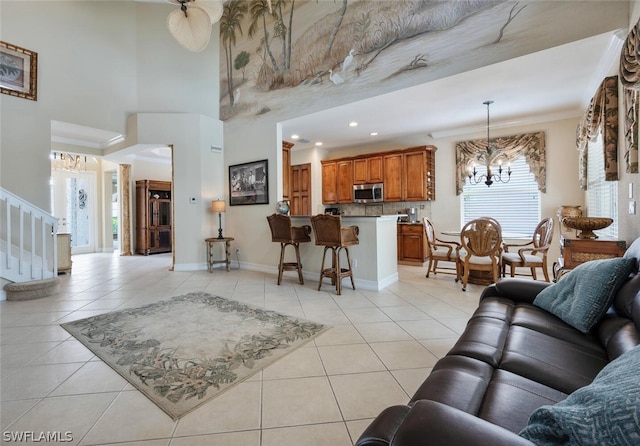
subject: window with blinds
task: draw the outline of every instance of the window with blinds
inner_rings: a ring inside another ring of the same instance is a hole
[[[470,220],[481,217],[493,217],[500,223],[503,231],[531,235],[541,219],[540,194],[537,183],[526,162],[524,157],[518,157],[511,162],[512,175],[508,183],[494,183],[489,187],[482,183],[475,185],[465,183],[461,197],[461,210],[462,226]],[[482,172],[484,168],[478,169]]]
[[[618,211],[617,207],[618,199],[617,193],[618,181],[605,181],[604,162],[605,162],[602,141],[602,136],[598,135],[597,141],[589,141],[587,147],[587,214],[591,217],[608,217],[613,219],[613,223],[608,227],[595,233],[601,236],[616,238],[618,237],[618,228],[617,224],[618,216]]]

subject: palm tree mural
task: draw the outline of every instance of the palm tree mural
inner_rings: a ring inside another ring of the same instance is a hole
[[[251,20],[248,32],[250,38],[252,38],[259,32],[260,26],[258,25],[262,24],[264,50],[267,54],[273,68],[274,73],[278,76],[280,72],[280,69],[270,47],[270,42],[269,33],[267,29],[267,25],[266,18],[269,13],[269,7],[266,0],[260,0],[258,1],[251,2],[250,12]]]
[[[327,57],[330,53],[337,34],[343,21],[347,8],[347,0],[343,0],[343,3],[339,14],[338,19],[332,30],[325,52]]]
[[[227,87],[231,106],[234,106],[234,100],[233,69],[234,67],[232,49],[236,45],[237,33],[243,35],[241,23],[248,8],[246,2],[241,0],[228,1],[224,6],[223,13],[220,22],[220,36],[225,50],[225,54],[227,77]]]
[[[283,83],[285,74],[291,69],[292,30],[295,0],[272,0],[272,9],[270,13],[266,0],[251,1],[250,10],[251,21],[249,29],[249,37],[253,37],[262,32],[261,42],[258,51],[264,52],[263,61],[268,61],[269,65],[263,65],[260,71],[258,84],[268,89]],[[281,42],[281,63],[276,59],[271,46],[278,37]],[[268,14],[275,20],[273,24],[273,33],[269,33],[267,22]],[[285,15],[288,6],[288,26],[285,22]]]

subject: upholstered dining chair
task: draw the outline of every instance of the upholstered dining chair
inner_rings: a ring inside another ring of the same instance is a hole
[[[359,244],[358,236],[359,232],[358,226],[350,226],[342,227],[342,217],[326,214],[320,214],[311,217],[311,221],[315,235],[315,245],[324,246],[323,256],[318,287],[319,292],[324,278],[330,278],[333,285],[335,285],[337,294],[340,295],[342,287],[342,279],[346,277],[350,277],[352,287],[355,291],[355,286],[352,269],[349,250],[349,246]],[[331,251],[331,267],[325,268],[325,264],[327,251]],[[340,254],[343,249],[346,255],[346,268],[341,266]]]
[[[462,290],[466,291],[469,275],[471,271],[486,271],[491,273],[493,283],[497,282],[500,276],[500,269],[502,237],[502,231],[500,225],[495,219],[489,218],[479,218],[470,221],[464,225],[460,236],[461,240],[460,247],[457,248],[458,254],[459,273],[462,277]]]
[[[454,241],[445,241],[437,238],[435,229],[433,223],[427,217],[423,217],[423,222],[427,244],[429,260],[426,277],[429,278],[430,271],[437,275],[438,269],[438,262],[442,261],[454,263],[454,267],[440,266],[440,272],[448,274],[456,274],[456,281],[458,281],[460,276],[457,259],[458,253],[457,249],[461,244]],[[456,272],[451,272],[453,270]]]
[[[516,244],[503,244],[503,251],[501,259],[502,263],[502,276],[504,277],[506,273],[506,266],[510,266],[510,274],[513,278],[516,273],[516,268],[522,267],[529,268],[533,279],[537,281],[536,269],[541,267],[546,282],[550,282],[547,264],[547,254],[552,242],[554,222],[552,218],[548,217],[540,221],[535,229],[531,240],[526,243]],[[509,248],[516,248],[517,252],[513,251],[509,252]]]
[[[296,226],[292,226],[291,217],[287,215],[279,214],[272,214],[267,217],[272,236],[272,242],[280,243],[281,248],[278,269],[278,274],[277,285],[281,284],[284,271],[297,271],[299,282],[304,285],[302,271],[302,265],[300,259],[299,244],[311,241],[310,235],[311,229],[310,225]],[[287,246],[293,246],[295,251],[296,258],[296,262],[285,262],[285,251]]]

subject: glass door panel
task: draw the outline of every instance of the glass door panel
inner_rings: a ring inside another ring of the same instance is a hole
[[[167,200],[160,200],[159,203],[158,218],[158,222],[159,226],[170,226],[171,222],[171,202]]]
[[[95,190],[96,176],[91,172],[76,172],[56,170],[51,173],[54,179],[54,213],[60,224],[58,232],[71,233],[72,254],[95,252],[95,227],[96,197]]]

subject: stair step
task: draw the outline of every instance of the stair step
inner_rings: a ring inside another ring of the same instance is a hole
[[[18,301],[31,300],[50,296],[59,292],[60,282],[59,278],[55,277],[53,278],[34,281],[7,284],[3,287],[6,293],[6,299],[9,301]]]

